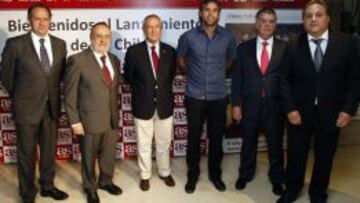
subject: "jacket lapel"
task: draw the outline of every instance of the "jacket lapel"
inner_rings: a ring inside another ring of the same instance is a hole
[[[142,58],[146,59],[144,60],[145,64],[146,71],[151,75],[153,79],[156,79],[156,75],[154,75],[154,72],[152,66],[150,57],[148,51],[148,49],[146,41],[143,41],[142,44]]]
[[[255,38],[250,41],[250,58],[253,65],[254,63],[254,65],[250,67],[254,67],[259,74],[262,75],[259,64],[257,60],[257,49],[256,38]]]
[[[320,73],[321,73],[327,70],[331,67],[331,62],[333,58],[334,50],[336,50],[335,45],[336,42],[333,36],[329,35],[328,43],[326,48],[324,56],[320,69]]]
[[[59,59],[59,53],[60,49],[57,48],[57,46],[56,42],[52,36],[50,35],[49,34],[51,45],[51,49],[53,49],[49,51],[52,51],[53,58],[53,62],[50,69],[50,73],[49,73],[50,75],[53,71],[55,66],[54,65],[55,63],[56,65]]]
[[[32,40],[31,33],[32,32],[28,32],[26,39],[26,43],[27,43],[30,50],[28,52],[28,60],[33,60],[33,61],[35,65],[39,70],[41,72],[45,74],[45,72],[44,68],[43,68],[38,55],[36,51],[35,47]]]
[[[164,71],[167,71],[163,68],[166,67],[165,64],[167,56],[167,51],[164,47],[162,43],[160,41],[160,56],[159,67],[157,71],[157,76],[158,80],[161,76],[162,75],[164,75]]]
[[[301,58],[302,58],[305,60],[302,62],[306,63],[308,63],[304,66],[309,68],[307,69],[313,74],[317,74],[316,71],[314,63],[312,58],[310,49],[308,41],[307,35],[308,34],[304,33],[299,37],[299,53],[300,53],[298,57]]]
[[[119,78],[118,79],[119,75],[119,64],[115,63],[115,61],[114,56],[109,53],[108,52],[109,59],[110,59],[114,74],[112,85],[113,88],[117,83]]]
[[[270,59],[267,70],[265,74],[267,74],[271,72],[276,66],[276,63],[279,58],[280,58],[282,53],[280,49],[279,51],[280,46],[279,48],[279,42],[274,36],[273,41],[272,52],[270,56],[269,55]]]
[[[96,58],[93,52],[90,47],[86,50],[86,55],[87,53],[89,60],[90,58],[89,64],[90,62],[90,68],[93,69],[94,73],[96,73],[96,76],[97,74],[99,78],[107,87],[107,84],[103,75],[102,70],[100,66],[100,65],[96,59]]]

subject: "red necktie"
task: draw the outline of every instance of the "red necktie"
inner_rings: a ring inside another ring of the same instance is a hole
[[[103,66],[102,70],[104,78],[108,86],[111,86],[112,84],[112,80],[110,72],[107,66],[106,65],[105,60],[106,62],[106,56],[104,55],[100,57],[102,58],[101,59]]]
[[[260,65],[262,75],[264,76],[267,70],[269,62],[269,56],[268,52],[266,48],[268,44],[268,42],[264,41],[262,43],[261,61],[261,67]],[[261,91],[261,96],[264,97],[265,97],[265,91],[263,87]]]
[[[157,54],[155,50],[155,46],[152,46],[151,49],[151,53],[152,57],[153,67],[155,71],[156,73],[159,67],[159,59]]]

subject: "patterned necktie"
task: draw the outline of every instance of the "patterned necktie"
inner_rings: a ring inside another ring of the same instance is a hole
[[[50,62],[48,54],[46,49],[44,45],[45,40],[43,39],[41,39],[39,40],[40,44],[40,61],[43,67],[46,74],[48,74],[50,71],[51,65],[50,67]]]
[[[104,54],[102,57],[101,55],[102,66],[103,64],[102,70],[104,78],[108,86],[111,86],[112,84],[112,80],[110,72],[107,66],[106,65],[106,57]]]
[[[312,39],[312,43],[313,42],[316,44],[316,48],[314,54],[314,63],[316,71],[319,72],[320,70],[321,65],[323,60],[324,55],[320,45],[323,40],[324,39]]]
[[[260,66],[262,75],[264,76],[267,70],[269,62],[269,56],[268,52],[266,48],[268,44],[268,42],[267,41],[263,41],[262,44],[262,48],[261,57]],[[261,90],[261,96],[264,97],[265,97],[265,91],[263,87]]]
[[[156,73],[159,67],[159,58],[155,50],[155,46],[152,46],[151,48],[151,52],[153,64],[153,67],[155,71]]]

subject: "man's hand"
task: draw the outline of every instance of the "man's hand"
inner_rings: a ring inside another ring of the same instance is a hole
[[[71,127],[73,131],[74,134],[78,136],[84,136],[85,134],[84,129],[82,123],[75,123],[77,124],[73,124]]]
[[[301,125],[302,123],[301,116],[299,112],[300,111],[295,110],[290,112],[287,115],[289,122],[293,125]]]
[[[344,112],[340,112],[337,119],[336,124],[337,127],[341,128],[346,126],[350,124],[351,122],[351,115],[348,114]]]
[[[234,123],[238,124],[240,123],[242,118],[242,114],[241,107],[239,106],[235,106],[233,107],[232,108],[232,118],[234,121]]]

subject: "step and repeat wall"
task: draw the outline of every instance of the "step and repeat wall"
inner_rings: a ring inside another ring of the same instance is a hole
[[[53,1],[39,0],[34,1],[28,0],[2,0],[0,4],[0,50],[2,51],[7,38],[29,32],[30,28],[27,18],[26,9],[34,2],[44,2],[52,9],[53,15],[50,32],[66,41],[69,55],[76,53],[87,48],[90,44],[89,35],[91,26],[97,22],[104,21],[110,25],[112,32],[112,41],[111,52],[117,55],[122,62],[128,47],[145,39],[142,30],[142,21],[146,15],[154,13],[161,17],[163,26],[162,40],[176,48],[178,39],[181,34],[199,24],[198,19],[198,10],[199,0],[116,0],[112,1],[102,0],[80,0],[76,1],[62,0]],[[301,32],[301,9],[308,0],[221,0],[223,6],[219,24],[231,30],[236,36],[238,43],[253,37],[256,11],[262,7],[274,7],[278,15],[278,22],[277,37],[286,39]],[[128,159],[135,157],[137,153],[136,138],[131,110],[131,94],[129,86],[123,85],[119,88],[119,111],[120,117],[116,158]],[[16,132],[11,113],[11,100],[5,90],[0,84],[0,163],[9,163],[16,162]],[[174,112],[174,122],[173,139],[171,147],[171,156],[185,156],[187,131],[186,112],[183,104],[186,81],[186,76],[176,76],[173,85],[175,107]],[[65,111],[62,105],[58,128],[57,160],[79,160],[80,156],[78,138],[72,134]],[[241,138],[230,136],[224,139],[223,144],[225,153],[239,152],[241,148]],[[202,152],[206,153],[207,149],[206,128],[205,124],[201,145]],[[259,141],[260,150],[266,148],[263,137]],[[228,78],[228,86],[231,82]]]

